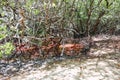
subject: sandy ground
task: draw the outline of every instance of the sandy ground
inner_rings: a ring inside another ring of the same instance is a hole
[[[99,58],[91,59],[84,59],[82,60],[78,58],[76,59],[69,59],[60,61],[50,62],[49,64],[45,64],[40,67],[30,71],[24,72],[22,74],[22,72],[17,75],[10,78],[8,79],[13,80],[120,80],[120,64],[117,60],[113,59],[108,59],[110,58],[106,59]]]

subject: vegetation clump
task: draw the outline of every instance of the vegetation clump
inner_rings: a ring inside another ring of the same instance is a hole
[[[38,47],[42,49],[43,46],[46,46],[45,51],[48,47],[54,51],[48,50],[48,52],[43,51],[43,54],[40,50],[36,52],[42,54],[44,55],[49,53],[49,51],[51,52],[55,52],[56,55],[57,53],[56,54],[58,46],[57,44],[57,48],[53,48],[54,44],[52,44],[56,41],[51,41],[53,42],[49,44],[52,46],[41,44],[46,40],[52,37],[53,39],[58,38],[62,38],[62,41],[57,43],[60,45],[63,45],[63,43],[68,44],[63,40],[67,38],[72,39],[80,39],[85,37],[89,37],[100,34],[107,34],[112,35],[119,34],[120,29],[119,31],[120,21],[119,22],[120,14],[120,9],[119,11],[120,4],[119,6],[120,1],[118,0],[68,0],[19,0],[2,0],[0,5],[0,26],[4,26],[0,28],[0,39],[0,43],[2,47],[1,46],[0,54],[3,55],[4,53],[7,54],[13,49],[17,50],[16,49],[21,46],[21,44],[29,44],[29,46],[27,45],[23,47],[26,50],[31,53],[32,51],[29,51],[33,45]],[[6,46],[6,47],[10,46],[10,48],[6,48],[7,50],[2,49]],[[20,50],[21,53],[26,52],[21,50]],[[91,42],[87,42],[84,44],[88,44]],[[35,48],[31,50],[35,50],[33,52],[35,52],[36,48]],[[72,50],[69,52],[78,52],[76,51],[72,51]],[[13,44],[15,47],[14,49],[12,46]],[[15,46],[16,42],[18,46]],[[75,43],[69,43],[73,45]],[[45,43],[49,43],[49,41]]]

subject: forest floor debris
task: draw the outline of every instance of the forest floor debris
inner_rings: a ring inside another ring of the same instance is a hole
[[[81,56],[76,58],[72,58],[62,57],[43,60],[35,60],[25,61],[23,62],[19,60],[14,61],[9,61],[9,62],[2,60],[0,60],[0,80],[67,80],[65,79],[74,80],[94,80],[92,79],[99,80],[119,80],[120,78],[120,44],[118,44],[120,41],[116,43],[110,43],[112,42],[106,43],[102,43],[102,41],[98,42],[95,44],[97,45],[93,48],[91,48],[91,49],[88,56]],[[117,45],[117,47],[113,48],[114,46],[112,45]],[[118,37],[114,38],[113,39],[119,38],[117,40],[120,38]],[[97,41],[97,38],[96,40]],[[95,57],[92,57],[93,56]]]

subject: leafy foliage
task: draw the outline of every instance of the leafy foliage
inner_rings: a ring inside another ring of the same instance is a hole
[[[10,55],[14,48],[15,47],[11,44],[13,43],[5,43],[4,45],[0,45],[0,58],[4,58],[6,56]]]
[[[1,25],[0,30],[0,34],[1,32],[0,36],[0,40],[6,37],[6,35],[7,31],[5,25],[3,28]]]

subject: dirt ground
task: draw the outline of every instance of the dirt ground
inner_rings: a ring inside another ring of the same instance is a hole
[[[82,59],[82,60],[78,58],[74,59],[67,59],[59,61],[55,61],[54,63],[52,62],[50,62],[47,64],[44,63],[41,67],[36,68],[29,71],[25,71],[21,72],[15,76],[8,78],[11,80],[68,80],[66,79],[71,80],[120,80],[120,64],[117,57],[112,59],[110,56],[106,58],[102,58],[86,59]],[[116,55],[118,55],[117,53]]]

